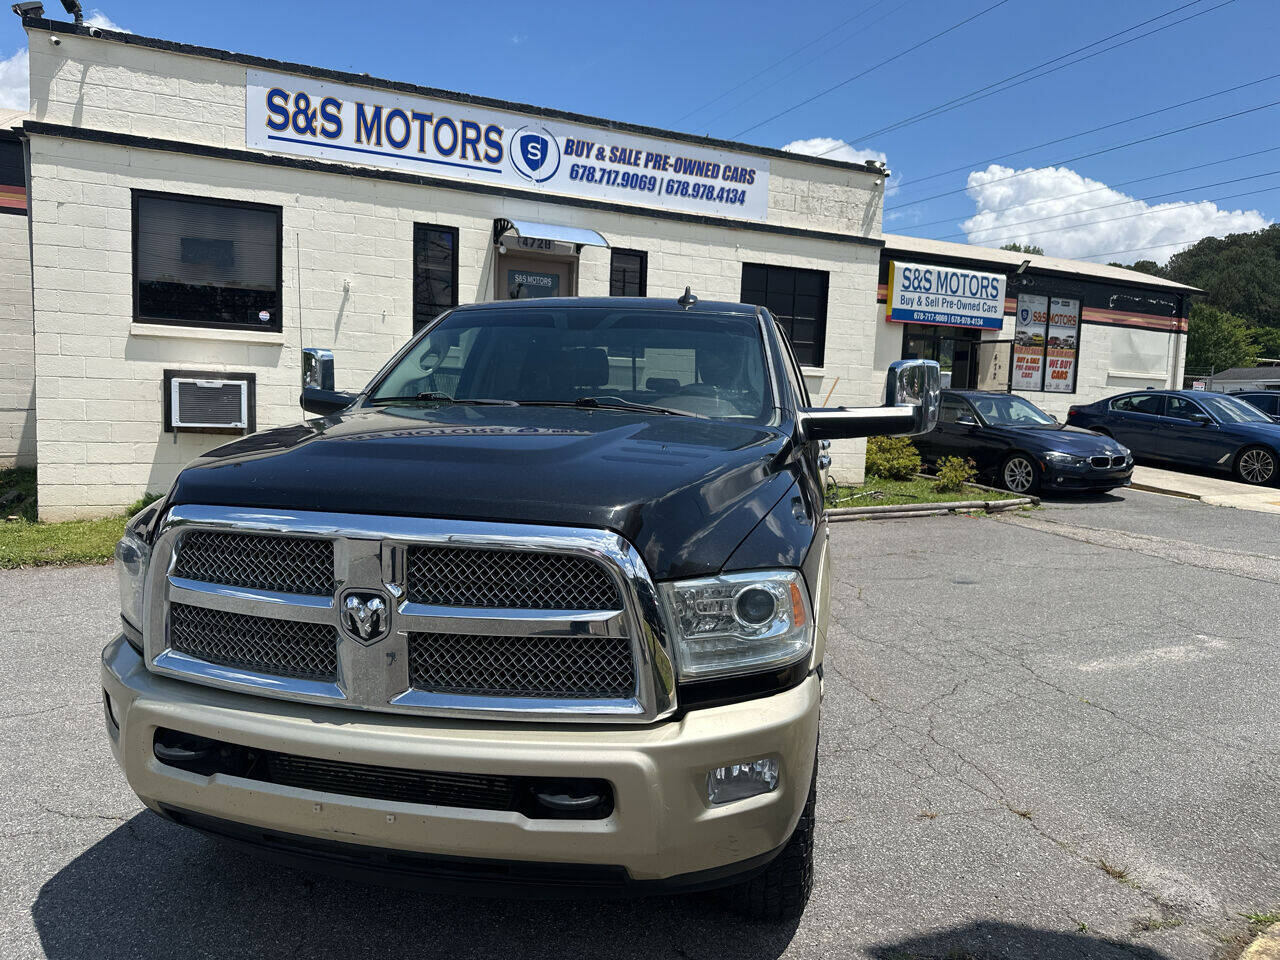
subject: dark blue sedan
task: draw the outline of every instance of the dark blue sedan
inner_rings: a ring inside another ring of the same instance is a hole
[[[933,431],[912,438],[926,464],[934,466],[944,457],[952,456],[973,460],[980,476],[1016,493],[1062,490],[1102,492],[1129,484],[1134,462],[1128,450],[1115,441],[1092,432],[1065,426],[1023,397],[997,392],[947,390],[942,393],[939,422]]]
[[[1274,482],[1280,472],[1280,425],[1249,403],[1229,395],[1203,391],[1167,391],[1147,390],[1110,397],[1091,404],[1070,407],[1067,422],[1111,436],[1131,449],[1136,456],[1193,467],[1230,472],[1239,480],[1254,485]]]

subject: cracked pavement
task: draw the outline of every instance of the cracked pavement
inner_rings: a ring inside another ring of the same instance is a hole
[[[820,756],[816,878],[813,900],[799,924],[760,928],[741,924],[701,898],[559,903],[465,899],[378,889],[270,866],[165,822],[140,808],[111,759],[102,728],[96,658],[116,619],[115,573],[105,567],[0,572],[11,620],[3,690],[3,900],[0,904],[0,956],[8,958],[331,956],[806,958],[1227,958],[1250,929],[1239,914],[1280,909],[1280,684],[1276,614],[1280,607],[1280,518],[1130,491],[997,518],[949,517],[833,524],[836,576]]]

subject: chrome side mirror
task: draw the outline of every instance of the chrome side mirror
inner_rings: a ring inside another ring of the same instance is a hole
[[[937,362],[924,360],[900,360],[891,364],[887,376],[885,405],[878,407],[841,408],[805,408],[799,411],[800,425],[806,440],[843,439],[883,435],[915,435],[931,431],[937,423],[940,406],[940,369]]]
[[[357,394],[335,391],[334,386],[334,356],[330,349],[309,347],[303,349],[300,404],[305,412],[325,416],[340,411],[355,401]]]
[[[330,391],[334,390],[334,374],[335,364],[332,350],[314,347],[307,347],[302,350],[302,362],[301,385],[304,389],[310,387]]]

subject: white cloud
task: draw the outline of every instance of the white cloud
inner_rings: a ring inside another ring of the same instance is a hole
[[[26,110],[29,106],[29,56],[27,48],[22,48],[7,59],[0,60],[0,108]],[[133,33],[116,23],[100,10],[95,8],[83,19],[86,24],[104,29],[125,33]]]
[[[884,152],[868,149],[857,148],[840,139],[827,137],[814,138],[791,141],[783,146],[781,150],[853,163],[864,163],[870,161],[876,161],[887,164],[887,156]],[[889,178],[885,196],[893,196],[897,191],[897,181]]]
[[[825,137],[817,137],[808,139],[791,141],[783,146],[781,150],[812,156],[818,156],[839,161],[855,163],[864,163],[871,160],[888,163],[886,153],[873,150],[856,148],[841,139]]]
[[[0,108],[26,110],[29,102],[28,82],[29,70],[29,58],[27,49],[23,48],[7,59],[0,60]]]
[[[528,39],[528,35],[526,34],[517,33],[510,36],[508,41],[513,45],[521,45]]]
[[[1145,257],[1162,261],[1202,237],[1260,230],[1271,222],[1257,210],[1222,209],[1212,202],[1178,201],[1151,205],[1063,167],[1014,169],[993,164],[984,170],[970,172],[966,189],[978,212],[960,224],[969,242],[995,248],[1010,242],[1037,244],[1050,255],[1079,259],[1114,251],[1129,251],[1118,256],[1126,262]]]
[[[104,13],[100,9],[94,8],[84,18],[85,24],[107,30],[125,33],[133,33],[133,31],[127,29],[117,24],[113,21]]]

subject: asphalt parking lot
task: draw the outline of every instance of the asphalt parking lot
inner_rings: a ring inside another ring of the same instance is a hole
[[[799,925],[745,926],[699,898],[568,903],[458,899],[372,888],[271,867],[166,823],[140,807],[113,764],[102,728],[96,658],[116,619],[115,574],[107,567],[0,572],[8,616],[0,812],[6,852],[0,867],[0,955],[6,958],[261,957],[732,957],[1212,958],[1232,956],[1250,927],[1240,914],[1280,910],[1280,639],[1280,518],[1135,491],[998,518],[949,517],[836,524],[836,615],[828,651],[819,787],[818,865],[813,900]]]

